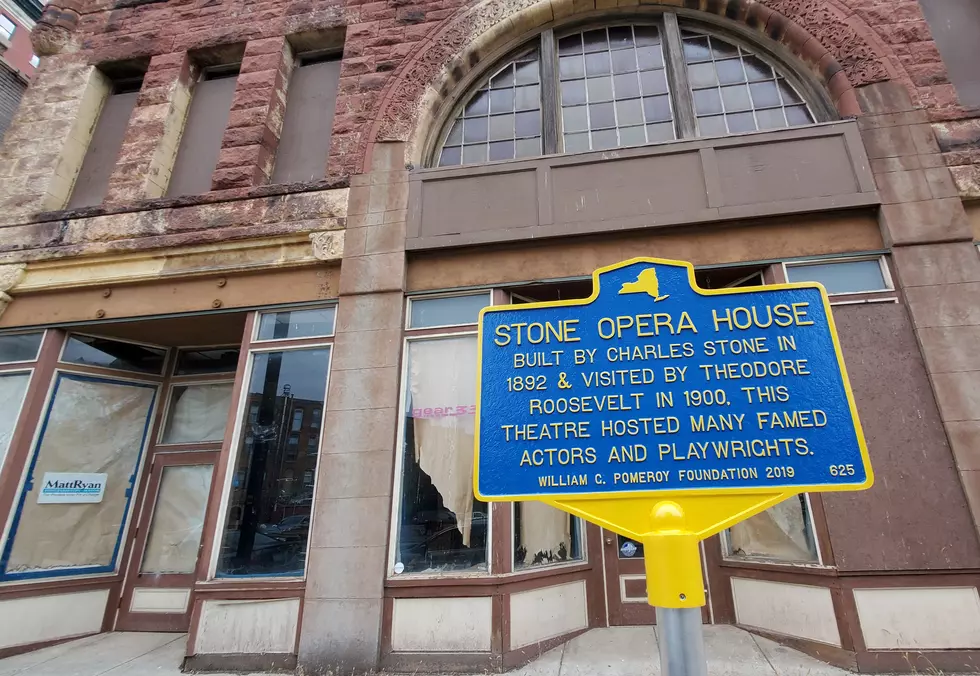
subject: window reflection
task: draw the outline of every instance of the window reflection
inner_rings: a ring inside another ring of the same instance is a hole
[[[167,350],[138,344],[82,335],[71,335],[65,346],[61,361],[80,364],[141,373],[158,374],[162,373]]]
[[[319,427],[313,427],[313,415],[302,415],[298,431],[293,431],[298,412],[323,408],[330,350],[320,347],[311,349],[256,353],[251,370],[245,416],[232,484],[227,521],[217,573],[222,576],[302,575],[305,565],[317,454],[310,452],[310,437],[319,437]]]

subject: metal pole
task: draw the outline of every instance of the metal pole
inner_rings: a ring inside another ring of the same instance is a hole
[[[661,676],[707,676],[707,670],[702,629],[701,608],[672,608],[656,607],[657,632],[661,662]]]

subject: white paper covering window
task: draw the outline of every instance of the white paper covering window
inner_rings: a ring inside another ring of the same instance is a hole
[[[223,440],[232,394],[233,383],[213,383],[175,386],[172,391],[167,423],[162,442],[166,444],[193,443]]]
[[[818,561],[815,544],[812,534],[805,495],[798,495],[790,498],[743,522],[732,527],[729,532],[730,554],[735,557],[757,558],[789,562],[814,563]]]
[[[17,373],[0,375],[0,468],[2,468],[4,461],[22,405],[30,377],[29,373]]]
[[[156,386],[63,374],[59,377],[54,398],[49,407],[31,476],[34,486],[26,490],[5,572],[9,574],[83,568],[95,572],[111,570],[115,563],[116,549],[127,514],[134,477],[142,450],[156,391]],[[105,493],[101,503],[79,504],[36,504],[41,481],[46,472],[107,473]]]
[[[213,470],[213,465],[190,465],[186,466],[169,466],[164,468],[150,527],[147,544],[141,568],[141,573],[176,574],[194,573],[200,543]]]

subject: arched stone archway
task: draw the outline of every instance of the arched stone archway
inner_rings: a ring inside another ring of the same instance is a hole
[[[616,9],[682,9],[702,12],[736,22],[781,44],[805,63],[826,89],[841,116],[855,116],[861,112],[853,88],[890,79],[909,80],[898,61],[871,28],[838,0],[666,0],[648,3],[637,0],[483,0],[462,8],[438,29],[414,56],[404,62],[383,92],[378,114],[368,133],[367,142],[407,141],[409,162],[420,160],[423,137],[446,100],[453,95],[457,87],[486,57],[547,24],[580,15]]]

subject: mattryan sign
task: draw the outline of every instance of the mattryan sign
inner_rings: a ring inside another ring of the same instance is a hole
[[[783,284],[743,289],[705,290],[697,288],[692,265],[683,262],[638,258],[595,271],[594,294],[586,300],[485,308],[480,317],[475,490],[483,500],[543,499],[558,502],[570,498],[752,492],[786,496],[803,491],[857,489],[872,485],[872,473],[825,290],[817,283]]]
[[[103,499],[108,475],[104,473],[70,473],[46,472],[43,477],[37,499],[37,504],[100,503]]]

